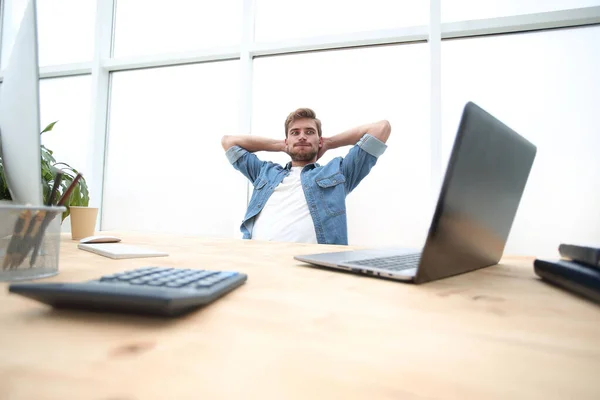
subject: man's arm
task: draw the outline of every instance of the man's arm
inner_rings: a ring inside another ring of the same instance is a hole
[[[285,142],[281,140],[270,139],[253,135],[242,135],[236,136],[226,135],[222,137],[221,143],[225,151],[226,156],[234,168],[239,171],[253,183],[258,177],[265,162],[258,159],[256,155],[251,153],[262,151],[285,151]]]
[[[345,187],[347,194],[354,190],[375,164],[379,156],[384,152],[387,147],[385,143],[389,137],[391,132],[391,126],[387,120],[383,120],[375,123],[363,125],[353,128],[327,139],[324,138],[323,154],[327,150],[347,145],[354,145],[347,156],[342,159],[340,169],[346,180]]]
[[[323,145],[319,152],[318,159],[328,150],[334,149],[339,147],[355,145],[365,134],[369,134],[384,143],[386,143],[391,133],[391,125],[387,120],[383,120],[374,123],[361,125],[347,130],[334,136],[326,138],[323,138]]]
[[[279,152],[280,151],[285,152],[286,148],[284,140],[278,140],[252,135],[239,135],[235,136],[231,135],[226,135],[222,137],[221,143],[225,151],[234,146],[239,146],[251,153],[261,151]]]

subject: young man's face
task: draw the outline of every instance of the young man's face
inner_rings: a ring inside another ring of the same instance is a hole
[[[312,119],[305,118],[294,121],[289,125],[287,137],[285,141],[288,153],[291,157],[293,161],[313,161],[316,157],[322,145],[322,138],[319,137],[316,122]]]

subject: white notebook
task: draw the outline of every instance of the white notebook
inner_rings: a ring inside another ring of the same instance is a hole
[[[147,248],[120,243],[107,243],[85,244],[78,244],[79,249],[91,252],[100,255],[114,259],[139,258],[168,256],[168,253]]]

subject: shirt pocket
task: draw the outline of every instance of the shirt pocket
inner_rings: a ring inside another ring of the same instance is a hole
[[[319,206],[323,207],[328,215],[331,216],[341,215],[346,213],[345,200],[345,185],[346,179],[344,175],[338,172],[330,176],[316,179],[316,183],[319,189],[319,198],[321,202]]]
[[[268,182],[267,180],[261,177],[258,177],[253,183],[253,189],[251,197],[251,202],[263,197],[265,190],[262,190]]]
[[[253,183],[253,189],[250,200],[248,206],[248,210],[246,215],[246,219],[257,214],[261,211],[263,206],[265,202],[266,190],[263,190],[268,182],[266,179],[259,177]]]
[[[253,184],[254,188],[254,190],[259,190],[263,188],[267,182],[267,180],[259,177],[259,178],[255,180]]]

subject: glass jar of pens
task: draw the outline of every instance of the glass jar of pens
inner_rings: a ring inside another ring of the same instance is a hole
[[[1,257],[0,266],[0,281],[9,281],[42,278],[58,274],[61,225],[61,215],[66,209],[65,207],[47,206],[27,206],[9,204],[0,206],[0,234],[1,240],[0,253]]]
[[[45,205],[41,206],[12,204],[0,204],[0,281],[8,281],[36,279],[57,275],[59,268],[59,261],[62,215],[66,210],[65,204],[82,175],[76,175],[71,184],[59,199],[55,201],[59,194],[58,190],[62,177],[62,172],[58,172],[51,191]]]

